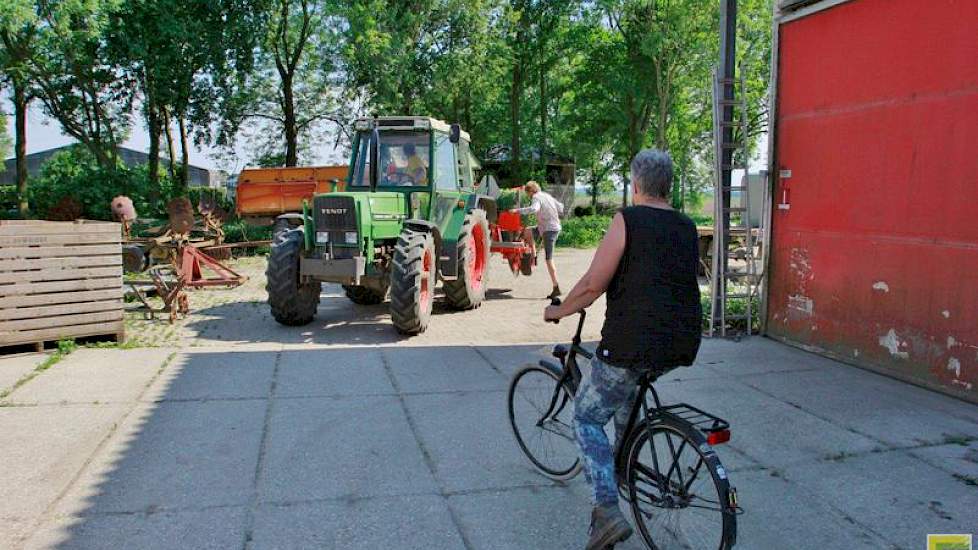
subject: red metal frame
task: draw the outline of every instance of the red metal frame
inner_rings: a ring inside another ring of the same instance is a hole
[[[179,277],[185,286],[196,288],[218,286],[223,286],[229,288],[237,287],[244,283],[248,278],[234,271],[194,246],[182,246],[179,252],[181,262],[177,270]],[[205,277],[203,273],[205,268],[217,276],[214,277]]]

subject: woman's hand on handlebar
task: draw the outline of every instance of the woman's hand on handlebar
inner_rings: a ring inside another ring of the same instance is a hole
[[[544,318],[545,322],[552,322],[556,324],[562,316],[560,314],[560,308],[561,302],[559,298],[553,298],[551,301],[551,305],[546,307],[544,313]]]

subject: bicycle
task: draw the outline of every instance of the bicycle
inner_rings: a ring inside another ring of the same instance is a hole
[[[737,495],[713,447],[730,440],[730,427],[727,421],[685,403],[663,406],[652,384],[663,373],[651,372],[640,379],[638,392],[632,405],[624,433],[618,436],[614,451],[616,473],[620,493],[630,508],[635,526],[648,548],[658,550],[677,548],[725,550],[734,546],[736,538]],[[581,460],[573,432],[573,400],[582,379],[576,356],[592,359],[593,354],[581,345],[581,333],[587,312],[581,311],[576,333],[570,345],[557,344],[551,353],[560,365],[545,359],[525,366],[513,375],[508,392],[508,404],[510,423],[520,449],[543,476],[562,481],[572,479],[582,470]],[[530,450],[533,442],[543,442],[543,449]],[[695,540],[685,530],[694,526]],[[646,397],[650,394],[654,404],[651,408]]]

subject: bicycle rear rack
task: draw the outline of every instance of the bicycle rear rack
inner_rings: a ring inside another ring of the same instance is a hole
[[[711,434],[729,431],[730,425],[726,420],[706,412],[691,405],[684,403],[679,403],[671,405],[659,407],[656,412],[669,414],[695,427],[708,435]]]

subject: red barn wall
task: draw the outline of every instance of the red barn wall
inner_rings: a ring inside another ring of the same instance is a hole
[[[768,335],[817,349],[838,358],[978,401],[978,0],[853,0],[780,25],[778,63],[771,254],[767,317]],[[778,178],[778,170],[791,170],[790,178]],[[786,198],[788,210],[777,206]]]

